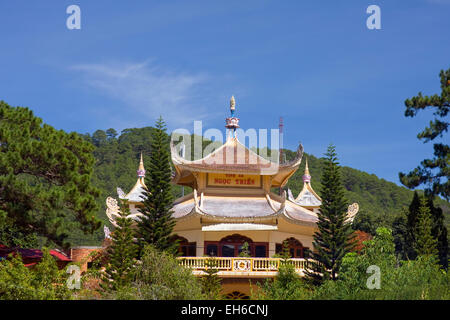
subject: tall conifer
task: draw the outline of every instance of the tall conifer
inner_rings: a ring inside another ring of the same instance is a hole
[[[430,211],[432,223],[432,234],[433,238],[437,239],[437,245],[439,261],[442,266],[446,268],[448,267],[448,248],[447,229],[444,223],[444,216],[441,208],[434,206],[432,196],[430,195],[425,196],[428,207]],[[417,240],[416,235],[418,220],[421,208],[421,199],[416,191],[410,205],[407,220],[407,243],[406,254],[409,259],[415,259],[417,256],[416,247],[415,245]]]
[[[145,181],[147,188],[143,193],[143,207],[138,210],[144,215],[139,224],[140,247],[143,248],[145,244],[151,244],[159,250],[163,250],[175,253],[177,249],[177,244],[171,240],[172,231],[175,224],[175,220],[172,216],[173,196],[171,190],[171,171],[168,135],[166,133],[166,126],[161,116],[156,123],[155,127],[152,133],[151,152],[147,175]]]
[[[122,200],[120,208],[120,217],[116,218],[117,228],[111,233],[112,242],[107,251],[109,260],[102,280],[102,288],[108,291],[120,289],[131,283],[134,277],[135,258],[137,257],[137,250],[138,248],[134,241],[134,232],[132,228],[133,220],[127,217],[130,213],[126,200]]]
[[[307,271],[307,276],[313,283],[318,284],[324,280],[331,279],[335,280],[344,255],[350,251],[353,245],[352,232],[351,223],[346,223],[347,213],[347,202],[344,196],[344,190],[341,181],[340,169],[334,145],[330,145],[327,150],[324,169],[321,180],[322,187],[321,192],[322,204],[318,213],[318,231],[314,234],[312,260],[309,265],[310,270]]]
[[[437,239],[434,238],[432,234],[432,218],[430,208],[429,208],[427,199],[423,196],[420,201],[419,216],[418,214],[415,235],[415,248],[418,255],[433,256],[437,256]]]

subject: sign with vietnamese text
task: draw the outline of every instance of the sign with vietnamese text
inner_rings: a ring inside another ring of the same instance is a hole
[[[257,188],[261,187],[261,177],[257,175],[233,174],[208,174],[207,181],[207,186],[222,187],[257,187]]]

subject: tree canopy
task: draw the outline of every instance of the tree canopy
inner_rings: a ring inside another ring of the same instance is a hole
[[[423,160],[419,166],[409,173],[398,173],[402,183],[409,188],[414,188],[423,185],[427,186],[426,192],[432,195],[439,195],[448,200],[450,199],[450,148],[448,144],[440,143],[433,144],[434,152],[434,158]],[[424,130],[417,135],[417,138],[425,143],[429,142],[437,138],[441,138],[448,130],[449,123],[447,117],[450,107],[450,69],[440,71],[441,95],[423,96],[420,91],[418,95],[406,100],[405,103],[406,108],[405,113],[406,117],[415,117],[419,111],[425,109],[432,109],[435,117]]]
[[[91,184],[93,168],[95,159],[92,154],[93,146],[76,133],[67,133],[62,130],[57,130],[34,115],[30,109],[22,107],[12,107],[0,100],[0,213],[3,219],[0,225],[0,231],[2,242],[7,245],[34,245],[25,240],[23,235],[34,235],[44,240],[63,245],[69,230],[75,226],[86,232],[92,232],[100,226],[100,222],[94,217],[97,210],[96,198],[100,192]]]

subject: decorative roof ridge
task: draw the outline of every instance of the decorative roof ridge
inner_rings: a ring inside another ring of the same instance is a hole
[[[174,200],[173,204],[174,206],[187,200],[193,199],[194,197],[194,192],[191,192],[187,194],[182,197],[180,197]]]
[[[316,226],[316,222],[301,220],[296,219],[290,216],[288,212],[289,211],[284,210],[282,214],[280,216],[292,223],[299,225],[310,226],[314,227]]]
[[[317,213],[314,212],[308,209],[301,205],[296,202],[289,200],[289,204],[290,206],[294,206],[299,209],[303,211],[304,213],[314,217],[317,217]]]
[[[344,222],[346,223],[350,223],[353,222],[354,219],[359,210],[359,204],[355,202],[348,206],[347,215],[347,216]]]
[[[193,190],[194,198],[195,209],[200,209],[200,206],[198,198],[198,194],[197,189],[195,189]]]
[[[286,168],[286,167],[290,168],[294,167],[299,166],[302,160],[303,154],[304,149],[302,144],[300,142],[297,148],[296,155],[292,160],[282,164],[280,164],[280,168]]]
[[[294,197],[290,188],[288,188],[288,200],[295,203],[295,197]]]
[[[235,147],[242,147],[250,153],[248,154],[255,157],[264,163],[275,163],[265,158],[255,152],[243,144],[235,137],[229,136],[225,142],[219,147],[202,158],[195,160],[188,160],[181,157],[178,153],[175,144],[171,139],[170,145],[171,153],[173,162],[179,165],[200,164],[204,161],[209,159],[214,155],[218,153],[223,149],[229,146]],[[303,146],[302,149],[303,152]],[[300,160],[301,162],[301,157]]]
[[[272,199],[271,199],[269,194],[267,193],[266,192],[265,196],[268,203],[271,208],[274,212],[278,212],[279,210],[276,209],[273,204]]]

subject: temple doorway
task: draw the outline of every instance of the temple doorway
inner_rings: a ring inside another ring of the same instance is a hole
[[[238,234],[234,234],[223,238],[219,241],[209,241],[205,242],[205,254],[210,256],[231,257],[238,257],[243,251],[244,243],[247,243],[250,256],[253,257],[267,257],[268,251],[268,243],[262,242],[255,242],[251,239],[245,236]]]

